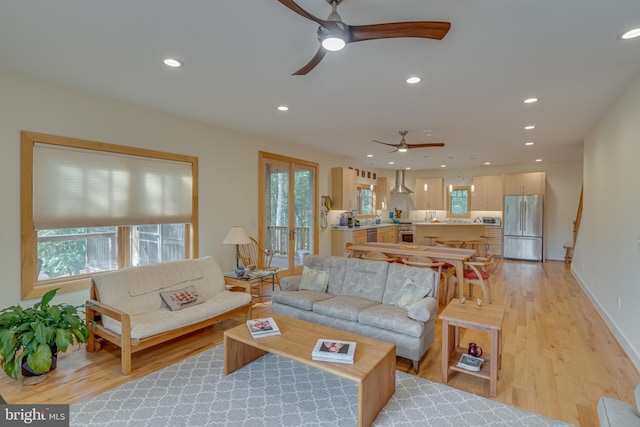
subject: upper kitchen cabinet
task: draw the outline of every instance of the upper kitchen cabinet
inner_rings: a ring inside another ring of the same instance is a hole
[[[376,210],[389,210],[390,196],[390,181],[388,177],[378,177],[377,180],[376,203]]]
[[[532,173],[512,174],[504,174],[504,195],[538,195],[536,194],[545,195],[546,180],[546,176],[544,172],[530,172]]]
[[[416,180],[415,197],[416,210],[444,210],[444,178],[421,178]]]
[[[333,209],[338,210],[357,210],[357,205],[356,193],[357,191],[357,180],[356,171],[352,169],[339,167],[331,169],[331,195],[333,203]]]
[[[502,175],[494,175],[490,176],[473,176],[473,188],[471,208],[474,211],[503,211],[504,181]]]

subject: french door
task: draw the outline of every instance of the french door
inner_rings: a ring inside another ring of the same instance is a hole
[[[259,173],[259,222],[258,226],[260,242],[264,248],[275,252],[271,265],[278,266],[282,276],[301,273],[304,256],[308,253],[318,253],[318,223],[318,182],[317,178],[318,164],[306,161],[264,152],[260,152]]]

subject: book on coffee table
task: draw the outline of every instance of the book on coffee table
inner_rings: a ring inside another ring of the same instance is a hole
[[[316,344],[312,352],[312,360],[318,360],[346,363],[353,363],[356,346],[355,342],[322,338],[317,340]]]
[[[484,361],[484,359],[466,354],[462,354],[461,358],[456,366],[460,368],[472,371],[479,371]]]
[[[277,324],[273,318],[269,317],[267,318],[261,318],[249,320],[246,323],[252,337],[256,338],[277,335],[281,334],[280,330]]]

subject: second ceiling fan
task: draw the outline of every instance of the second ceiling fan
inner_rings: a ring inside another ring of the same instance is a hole
[[[401,142],[397,144],[386,143],[381,141],[373,140],[373,142],[383,144],[389,146],[395,147],[397,148],[389,153],[398,152],[405,152],[409,150],[409,149],[431,147],[442,147],[446,144],[442,143],[434,143],[412,144],[408,144],[405,139],[405,137],[408,132],[407,130],[402,130],[398,132],[401,136]]]
[[[303,67],[292,75],[305,75],[313,69],[322,59],[325,55],[327,50],[339,50],[347,44],[360,41],[377,39],[415,37],[441,40],[449,31],[451,24],[447,22],[425,21],[416,21],[363,25],[358,26],[345,24],[337,11],[337,7],[343,0],[326,0],[332,7],[332,11],[327,20],[323,20],[313,15],[302,8],[292,0],[279,0],[282,4],[303,17],[313,21],[320,25],[317,32],[321,46],[313,58]]]

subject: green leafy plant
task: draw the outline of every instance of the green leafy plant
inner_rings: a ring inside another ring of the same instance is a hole
[[[0,311],[0,355],[2,359],[0,363],[5,373],[17,380],[23,358],[27,357],[27,363],[34,373],[41,374],[50,371],[54,345],[58,351],[66,351],[68,347],[76,341],[80,343],[86,343],[89,336],[89,330],[80,314],[79,308],[68,304],[49,305],[58,289],[49,290],[32,308],[25,309],[18,305],[8,307]]]

